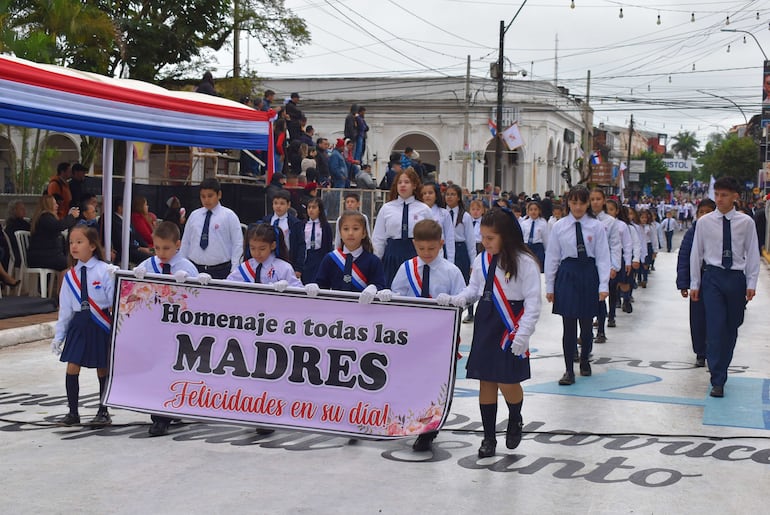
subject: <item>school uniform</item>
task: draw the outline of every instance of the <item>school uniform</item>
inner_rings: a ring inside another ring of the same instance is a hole
[[[306,253],[304,263],[303,272],[301,277],[303,284],[314,283],[318,269],[323,258],[326,254],[332,250],[332,231],[329,223],[322,223],[319,219],[305,221],[304,234]]]
[[[543,218],[539,217],[536,219],[526,218],[520,222],[522,233],[526,244],[538,259],[542,271],[543,264],[545,260],[545,251],[548,239],[548,224]]]
[[[468,304],[479,300],[475,315],[472,345],[466,368],[466,377],[505,384],[517,384],[531,377],[529,356],[515,356],[510,350],[511,339],[506,325],[494,301],[496,284],[500,287],[504,296],[511,308],[513,317],[518,318],[518,328],[514,338],[528,343],[540,314],[541,292],[539,265],[530,255],[520,254],[517,261],[518,271],[515,278],[509,276],[497,266],[497,256],[490,256],[487,252],[483,252],[474,259],[469,285],[461,294]]]
[[[706,356],[706,315],[704,306],[705,302],[699,301],[694,303],[690,297],[689,302],[689,317],[692,348],[698,360],[705,360]],[[693,224],[684,235],[681,242],[677,259],[677,264],[676,287],[680,290],[684,290],[689,289],[690,283],[690,259],[695,230],[697,222],[693,222]],[[702,274],[700,265],[697,271]]]
[[[582,341],[580,360],[582,369],[587,366],[593,343],[592,322],[597,310],[598,293],[609,291],[610,254],[604,224],[587,214],[577,221],[571,213],[555,224],[550,234],[545,266],[546,292],[554,294],[553,313],[562,316],[564,328],[563,345],[567,374],[572,376],[574,352],[577,346],[577,324],[573,321],[579,321]]]
[[[616,228],[615,219],[603,210],[596,215],[596,219],[600,221],[605,228],[610,256],[610,269],[616,272],[615,278],[611,278],[608,283],[609,293],[608,298],[613,299],[612,292],[617,289],[617,274],[622,267],[622,246],[619,235]],[[607,299],[598,302],[597,321],[597,336],[604,336],[605,330],[605,322],[608,314],[607,307]]]
[[[481,218],[475,218],[471,217],[476,245],[476,251],[477,255],[484,251],[484,248],[482,244],[482,239],[480,230],[481,224]]]
[[[672,242],[675,229],[678,224],[672,217],[666,217],[660,224],[661,230],[665,238],[666,244],[667,252],[672,252]]]
[[[109,340],[111,321],[111,312],[114,290],[114,278],[110,277],[108,265],[94,256],[85,263],[79,261],[76,265],[65,272],[64,280],[59,295],[59,314],[54,331],[54,340],[66,342],[59,360],[66,363],[72,363],[89,368],[108,368]]]
[[[629,226],[623,221],[614,219],[614,229],[620,241],[620,246],[621,250],[619,266],[615,278],[610,280],[609,285],[610,290],[608,316],[609,320],[614,321],[618,302],[621,297],[626,301],[626,292],[622,292],[618,289],[620,284],[630,284],[630,274],[626,274],[626,266],[630,266],[632,262],[633,250],[633,240]]]
[[[690,290],[699,290],[699,301],[704,303],[706,322],[707,361],[711,375],[711,385],[722,388],[727,380],[727,370],[731,362],[736,341],[738,328],[743,322],[747,289],[756,289],[760,262],[755,224],[751,217],[732,208],[726,215],[717,210],[701,217],[696,224],[690,260]],[[702,277],[699,272],[701,262],[704,266]]]
[[[227,281],[254,283],[268,284],[272,284],[282,280],[287,281],[289,286],[296,287],[304,286],[296,276],[295,271],[291,264],[271,254],[263,263],[258,263],[255,258],[251,258],[239,265],[237,269],[229,274],[226,279]]]
[[[372,236],[372,242],[374,249],[374,254],[382,260],[385,273],[386,285],[390,285],[398,269],[404,261],[417,255],[412,242],[414,225],[424,219],[432,219],[431,208],[411,196],[405,199],[399,197],[383,205],[377,216]]]
[[[343,246],[341,238],[340,229],[341,229],[340,222],[341,216],[337,218],[335,226],[335,234],[334,238],[333,249],[341,248]],[[361,213],[365,220],[366,224],[365,228],[366,230],[366,234],[371,237],[372,233],[372,227],[369,218],[365,213]]]
[[[455,237],[454,226],[447,209],[439,207],[439,206],[435,204],[430,207],[432,218],[442,227],[442,238],[444,241],[444,257],[453,264],[456,252],[455,245]]]
[[[289,260],[291,264],[296,272],[303,273],[306,250],[304,231],[304,224],[296,217],[288,213],[280,217],[274,214],[272,216],[268,215],[263,219],[263,223],[268,223],[279,228],[284,233],[284,240],[287,246],[289,253]]]
[[[199,272],[207,273],[216,279],[224,279],[231,271],[236,269],[241,260],[243,249],[243,235],[238,217],[235,212],[219,203],[211,210],[202,207],[193,211],[186,222],[180,252],[186,258],[195,264]]]
[[[172,275],[178,271],[183,271],[187,273],[189,277],[196,277],[199,275],[198,268],[190,261],[182,256],[181,253],[177,253],[171,259],[166,262],[162,261],[156,256],[146,259],[135,268],[141,268],[151,273]],[[159,415],[151,415],[151,419],[153,424],[149,430],[149,434],[153,436],[163,436],[168,430],[168,428],[173,420],[172,418]]]
[[[451,295],[457,295],[465,289],[465,281],[459,268],[448,260],[440,256],[433,260],[430,264],[426,264],[418,255],[404,262],[397,272],[390,289],[397,295],[412,297],[436,298],[441,292]],[[429,279],[426,281],[426,274]],[[426,282],[428,282],[426,290]]]
[[[378,257],[366,251],[361,247],[353,251],[344,246],[328,253],[321,261],[316,278],[316,282],[320,288],[344,291],[360,292],[372,283],[379,290],[386,288],[384,271],[382,263]],[[347,255],[352,255],[352,260],[348,260]]]
[[[477,253],[475,237],[475,232],[472,218],[468,212],[463,212],[463,216],[459,218],[459,206],[448,210],[454,229],[455,246],[454,263],[460,270],[467,284],[470,277],[471,264],[475,259]]]

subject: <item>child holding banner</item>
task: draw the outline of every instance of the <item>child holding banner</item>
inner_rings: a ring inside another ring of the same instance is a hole
[[[320,288],[344,291],[362,292],[367,288],[371,291],[383,290],[385,286],[385,277],[382,263],[372,252],[372,244],[367,233],[368,222],[364,215],[357,211],[344,211],[338,220],[338,233],[341,239],[342,246],[329,253],[322,259],[316,278],[316,283],[306,284],[306,292],[311,296],[316,296]]]
[[[67,363],[65,383],[69,412],[61,421],[62,425],[70,426],[80,424],[78,405],[79,397],[79,375],[81,367],[96,368],[100,388],[100,398],[104,393],[108,371],[109,341],[111,318],[109,314],[114,292],[114,267],[106,263],[97,230],[84,225],[78,225],[69,230],[69,247],[73,265],[64,275],[64,281],[59,294],[59,315],[55,327],[55,335],[51,345],[52,353],[60,355],[60,361]],[[97,414],[89,425],[102,426],[112,423],[106,406],[100,404]]]
[[[484,438],[478,452],[480,458],[494,456],[496,447],[496,423],[498,390],[503,393],[509,412],[505,446],[515,449],[521,441],[523,424],[521,414],[523,391],[520,383],[530,377],[529,341],[539,317],[541,301],[540,266],[525,243],[519,223],[508,210],[492,209],[481,220],[482,243],[485,249],[474,261],[469,285],[462,293],[451,298],[452,304],[460,308],[481,297],[475,315],[473,342],[467,365],[467,377],[480,380],[479,401],[484,433]]]
[[[423,220],[415,224],[413,242],[417,256],[404,262],[397,272],[391,288],[394,294],[409,297],[435,298],[441,304],[449,304],[449,296],[461,293],[466,288],[465,280],[460,269],[447,259],[441,256],[444,244],[442,237],[442,226],[435,220]],[[438,436],[438,431],[431,431],[419,435],[413,446],[413,450],[418,452],[431,450],[432,441]]]
[[[188,277],[199,277],[198,268],[190,261],[182,256],[179,252],[181,244],[181,237],[179,227],[173,222],[165,221],[158,224],[152,235],[155,256],[147,259],[134,268],[135,277],[142,278],[147,273],[174,275],[176,279],[182,281]],[[151,415],[152,424],[148,431],[150,436],[162,436],[168,434],[168,429],[173,419],[158,415]]]
[[[304,286],[297,277],[289,260],[289,253],[284,238],[284,234],[280,227],[266,223],[253,224],[247,229],[245,237],[246,245],[244,249],[244,262],[240,264],[238,268],[227,277],[228,281],[268,284],[272,284],[275,290],[281,292],[289,286],[298,287]]]
[[[314,282],[321,262],[324,256],[332,250],[332,230],[327,218],[323,202],[320,198],[315,197],[310,199],[307,204],[307,208],[308,219],[305,223],[304,234],[306,249],[302,279],[303,284]]]

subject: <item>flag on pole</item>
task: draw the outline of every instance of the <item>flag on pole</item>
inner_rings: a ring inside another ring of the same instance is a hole
[[[710,181],[707,195],[710,199],[714,200],[715,196],[714,189],[715,179],[713,175],[710,176]]]
[[[673,191],[673,188],[670,176],[668,173],[665,176],[665,189],[670,192]]]
[[[602,159],[600,153],[595,151],[591,154],[590,159],[590,163],[593,165],[597,165],[602,163]]]
[[[488,118],[488,126],[491,133],[493,137],[496,137],[497,133],[497,126],[495,122],[490,118]]]
[[[512,125],[501,134],[503,139],[508,147],[511,151],[524,145],[524,142],[522,137],[517,123],[515,123]]]

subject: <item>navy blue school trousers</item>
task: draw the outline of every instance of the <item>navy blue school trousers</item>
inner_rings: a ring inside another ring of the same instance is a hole
[[[692,346],[693,351],[698,358],[706,358],[707,354],[706,335],[706,316],[704,304],[702,299],[697,302],[689,301],[689,315]]]
[[[743,323],[746,300],[746,279],[742,270],[725,270],[719,267],[706,265],[704,269],[699,297],[704,304],[706,320],[706,355],[711,377],[711,386],[723,386],[727,380],[727,371],[732,359],[737,337],[738,327]]]

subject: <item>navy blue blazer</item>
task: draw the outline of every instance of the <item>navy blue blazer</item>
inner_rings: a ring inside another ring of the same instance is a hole
[[[335,262],[330,253],[324,256],[316,276],[316,283],[323,289],[329,289],[343,291],[358,291],[350,284],[343,281],[343,272]],[[367,285],[375,285],[379,291],[385,288],[385,279],[384,268],[381,261],[378,257],[371,253],[365,251],[353,262],[367,279]]]
[[[696,222],[693,222],[692,226],[686,232],[681,242],[677,258],[677,264],[676,287],[680,290],[689,289],[690,285],[690,257],[694,236]]]
[[[290,262],[296,272],[303,272],[306,251],[306,246],[304,236],[304,223],[295,216],[288,214],[287,218],[289,230],[289,246]],[[266,215],[261,222],[271,224],[272,215]]]

